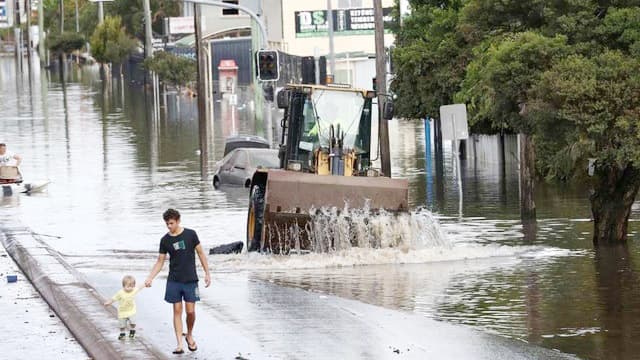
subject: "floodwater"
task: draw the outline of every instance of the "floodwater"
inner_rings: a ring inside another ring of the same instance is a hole
[[[505,137],[503,159],[499,137],[481,136],[467,142],[465,160],[461,162],[462,190],[461,197],[450,145],[445,142],[443,167],[439,170],[432,159],[426,167],[424,125],[418,121],[395,120],[390,123],[393,175],[410,179],[410,203],[416,213],[430,221],[431,232],[423,241],[391,249],[349,249],[335,253],[285,256],[238,255],[208,256],[214,271],[214,286],[204,294],[199,316],[202,336],[210,330],[217,341],[201,339],[201,359],[251,353],[257,358],[391,358],[412,348],[417,359],[429,354],[436,358],[465,357],[464,350],[478,358],[508,358],[514,343],[531,343],[587,359],[631,359],[640,352],[640,297],[638,291],[639,252],[637,247],[639,205],[632,212],[628,248],[593,250],[587,188],[541,184],[536,193],[538,224],[523,226],[519,219],[516,137]],[[51,179],[47,193],[2,197],[0,215],[20,221],[65,256],[106,297],[118,289],[120,276],[132,272],[141,282],[153,264],[158,243],[165,230],[160,213],[169,206],[181,209],[184,225],[196,229],[205,248],[244,239],[248,196],[246,188],[213,189],[209,180],[202,182],[199,166],[197,123],[194,98],[168,96],[156,118],[143,91],[116,80],[103,85],[95,69],[72,70],[64,82],[53,72],[17,77],[13,60],[0,58],[0,140],[25,159],[21,169],[26,180]],[[216,101],[209,148],[211,169],[222,156],[223,139],[231,134],[265,134],[266,124],[254,124],[251,105],[241,99],[235,107],[224,100]],[[169,308],[161,302],[162,280],[158,279],[152,288],[141,295],[140,327],[168,351],[173,347]],[[472,346],[474,336],[463,332],[470,328],[494,347]],[[530,350],[530,359],[549,355]],[[507,346],[495,339],[515,339]],[[382,343],[386,334],[394,341]]]

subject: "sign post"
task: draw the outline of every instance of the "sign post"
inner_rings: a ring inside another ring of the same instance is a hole
[[[456,163],[456,174],[459,192],[459,219],[462,219],[462,206],[463,202],[462,181],[461,169],[459,155],[459,149],[458,140],[467,139],[468,137],[468,127],[466,105],[464,104],[454,104],[452,105],[445,105],[440,107],[440,115],[442,127],[442,136],[444,140],[452,140],[452,151],[455,163]]]

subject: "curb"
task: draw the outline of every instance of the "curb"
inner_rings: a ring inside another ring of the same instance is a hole
[[[95,359],[167,359],[164,355],[142,336],[137,336],[135,342],[116,340],[118,324],[113,312],[103,306],[103,299],[94,288],[90,286],[82,275],[64,260],[59,253],[33,235],[30,229],[23,227],[9,227],[1,226],[0,231],[0,239],[6,250],[40,294],[89,355]]]

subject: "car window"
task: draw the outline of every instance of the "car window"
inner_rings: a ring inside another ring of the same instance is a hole
[[[234,150],[225,156],[221,161],[221,169],[226,170],[227,170],[232,167],[233,162],[238,151]]]
[[[280,164],[277,151],[256,151],[251,153],[251,161],[252,165],[256,167],[275,168],[279,168]]]
[[[237,167],[247,167],[248,163],[248,160],[247,155],[245,151],[237,151],[236,155],[233,160],[233,165]]]

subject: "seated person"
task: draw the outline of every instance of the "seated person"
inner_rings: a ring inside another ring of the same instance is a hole
[[[22,158],[18,155],[7,151],[7,147],[5,143],[0,143],[0,166],[19,166],[21,162]]]

